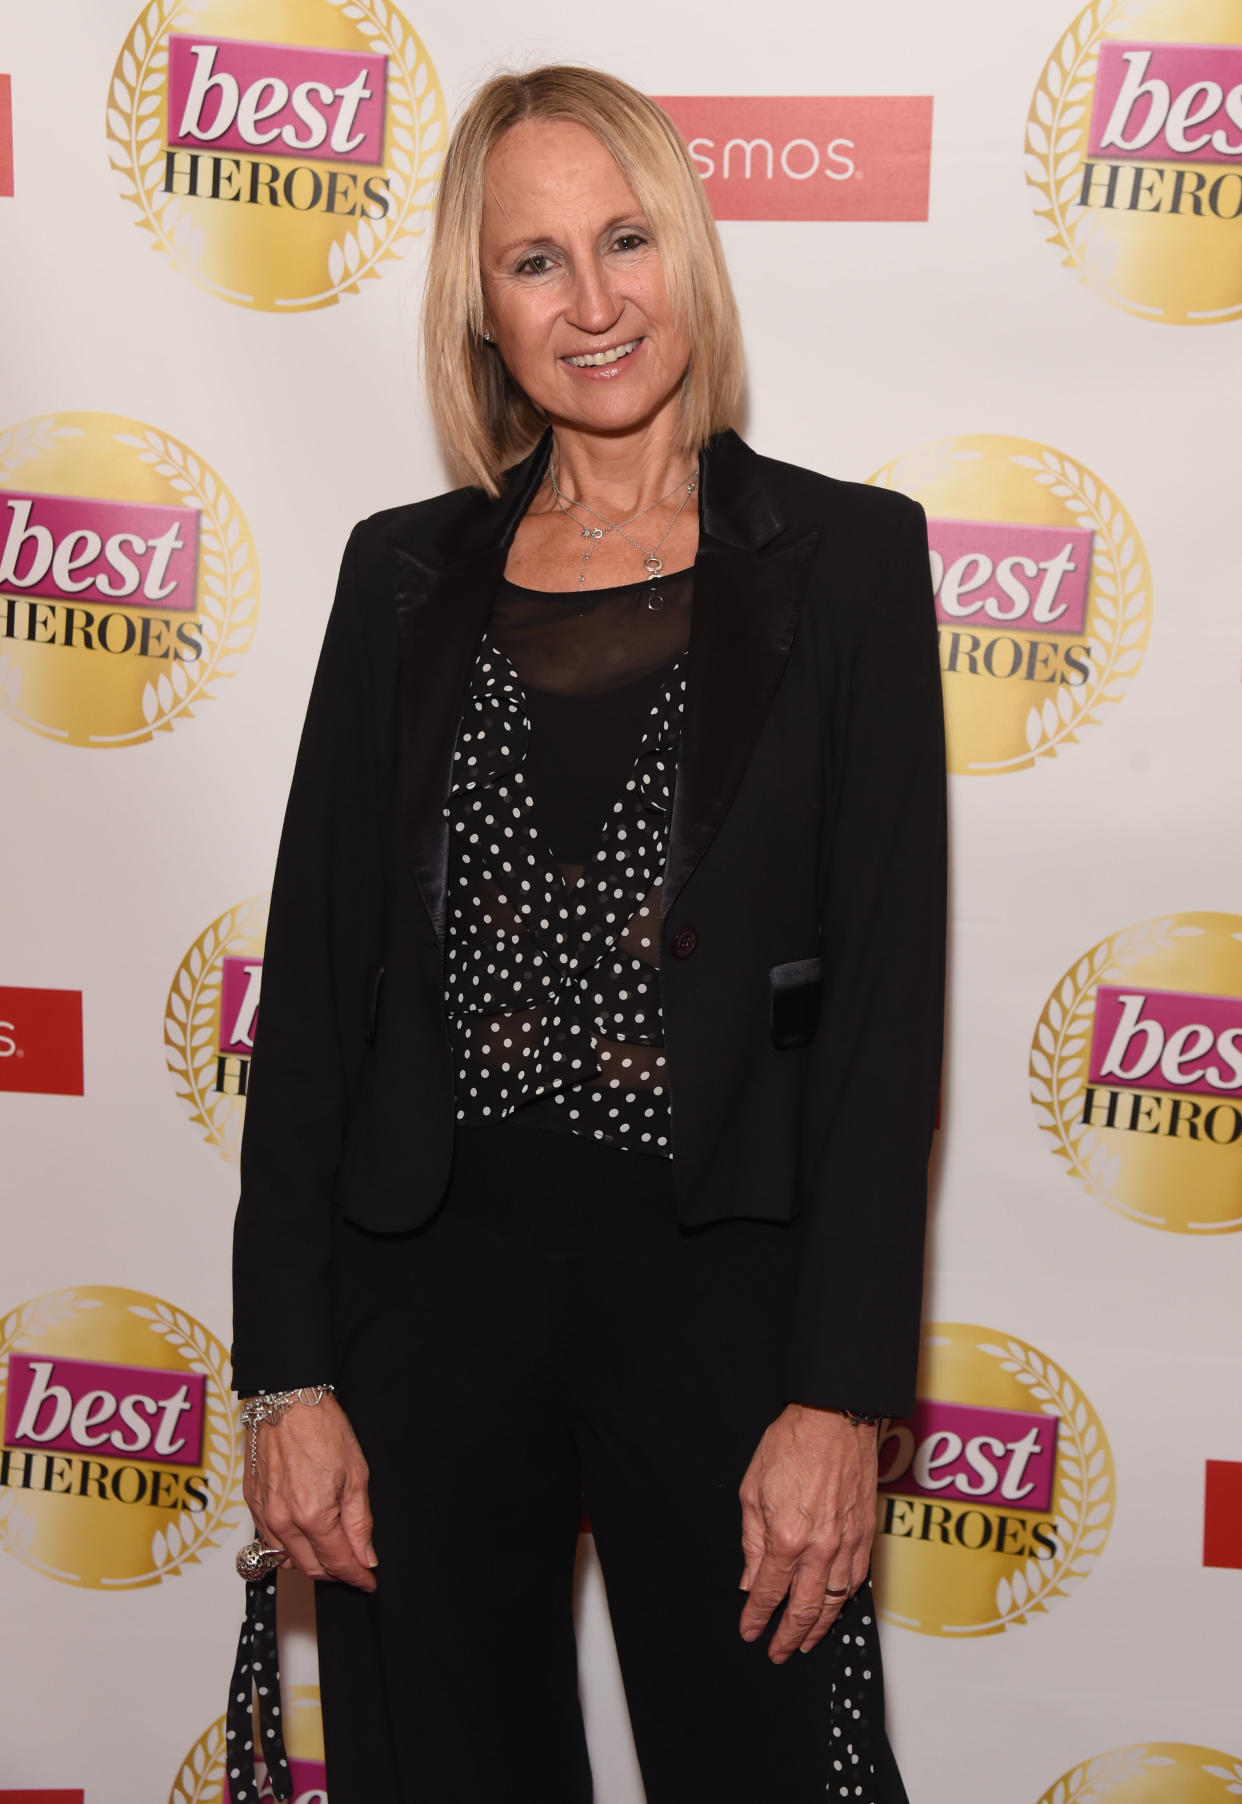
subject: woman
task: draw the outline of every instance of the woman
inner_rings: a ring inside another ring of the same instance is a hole
[[[741,371],[736,314],[713,222],[687,153],[659,108],[608,75],[559,67],[487,83],[460,119],[444,170],[428,282],[425,335],[431,404],[468,487],[364,522],[351,537],[304,731],[274,887],[237,1218],[235,1383],[242,1394],[334,1383],[336,1394],[276,1405],[245,1492],[261,1537],[319,1585],[321,1679],[332,1803],[585,1802],[592,1787],[576,1690],[571,1574],[583,1501],[597,1539],[648,1803],[905,1798],[887,1743],[867,1572],[875,1506],[877,1417],[911,1408],[918,1336],[925,1183],[940,1056],[944,879],[943,745],[925,525],[913,503],[757,457],[733,434]]]

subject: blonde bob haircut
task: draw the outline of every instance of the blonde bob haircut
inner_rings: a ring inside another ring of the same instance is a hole
[[[693,351],[680,394],[685,451],[694,452],[714,433],[732,424],[741,405],[743,360],[737,309],[714,219],[686,147],[666,114],[652,100],[613,76],[588,67],[548,65],[525,74],[502,74],[475,93],[455,126],[440,180],[423,311],[424,364],[430,407],[445,447],[463,478],[495,497],[504,471],[529,450],[547,424],[542,413],[512,380],[495,350],[482,340],[485,319],[480,250],[487,159],[499,140],[513,125],[528,119],[573,121],[593,133],[617,163],[653,229],[674,314],[687,328]]]

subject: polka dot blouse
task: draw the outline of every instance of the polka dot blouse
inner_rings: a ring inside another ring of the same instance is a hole
[[[665,580],[656,597],[646,582],[581,595],[545,594],[504,584],[475,664],[455,748],[449,805],[450,849],[446,1001],[453,1050],[458,1121],[479,1124],[530,1109],[531,1119],[632,1150],[671,1157],[670,1110],[659,985],[660,898],[685,693],[690,590],[689,573]],[[595,796],[602,816],[591,843],[551,845],[544,825],[583,817],[582,794]],[[585,750],[584,769],[558,772],[556,760],[532,755],[533,726]],[[578,807],[568,812],[560,791],[572,788]]]

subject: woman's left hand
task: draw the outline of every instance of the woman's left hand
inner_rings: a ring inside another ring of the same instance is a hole
[[[787,1606],[768,1647],[769,1659],[781,1664],[797,1649],[808,1653],[827,1633],[847,1599],[867,1578],[876,1519],[877,1433],[875,1426],[855,1425],[837,1412],[793,1403],[765,1431],[740,1487],[745,1567],[740,1587],[750,1593],[741,1615],[740,1631],[744,1640],[756,1640],[786,1595]]]

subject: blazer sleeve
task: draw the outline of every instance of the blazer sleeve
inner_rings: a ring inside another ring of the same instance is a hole
[[[250,1070],[241,1156],[241,1191],[234,1232],[234,1387],[242,1394],[332,1381],[334,1370],[328,1279],[332,1247],[332,1195],[367,1028],[367,982],[378,955],[377,907],[382,883],[382,819],[387,767],[382,723],[393,718],[384,696],[385,645],[366,617],[374,586],[365,580],[365,526],[356,528],[347,546],[302,733],[279,846],[266,936],[261,1003]]]
[[[792,1332],[790,1394],[794,1401],[873,1414],[903,1415],[913,1406],[919,1345],[928,1163],[938,1098],[942,1050],[946,920],[946,777],[941,686],[925,517],[917,503],[885,495],[886,506],[856,568],[875,571],[837,599],[832,635],[828,801],[821,864],[825,990],[808,1091],[809,1133],[805,1143],[805,1254]]]

